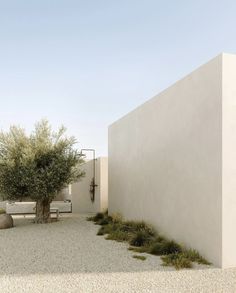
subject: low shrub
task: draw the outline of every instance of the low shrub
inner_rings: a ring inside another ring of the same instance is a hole
[[[163,248],[162,243],[156,242],[158,243],[154,243],[149,249],[149,253],[154,255],[158,255],[158,256],[163,254]]]
[[[5,214],[6,213],[5,209],[1,208],[0,209],[0,214]]]
[[[150,237],[154,237],[156,234],[155,230],[150,226],[146,224],[146,223],[142,221],[138,222],[132,221],[126,221],[122,223],[123,228],[122,226],[123,231],[131,232],[135,233],[140,232],[144,232],[150,236]]]
[[[163,262],[163,266],[173,266],[178,270],[182,268],[192,268],[192,262],[181,253],[175,253],[167,255],[161,257],[161,258]]]
[[[145,231],[139,231],[134,234],[131,238],[129,243],[131,246],[135,246],[139,247],[144,246],[151,242],[151,237],[149,233],[144,230]]]
[[[102,226],[107,225],[112,222],[112,218],[108,216],[104,217],[104,218],[97,221],[96,224],[101,225]]]
[[[105,214],[99,212],[99,214],[98,212],[95,216],[87,217],[87,221],[92,221],[96,223],[100,220],[104,218],[105,216]]]
[[[177,269],[184,268],[191,268],[193,262],[207,265],[211,264],[205,259],[195,250],[189,249],[190,250],[184,249],[177,243],[175,241],[169,240],[157,234],[153,228],[142,221],[137,222],[133,221],[122,221],[122,218],[120,214],[113,214],[113,216],[108,216],[108,212],[104,213],[98,213],[94,216],[86,219],[92,221],[101,226],[96,235],[107,235],[106,240],[115,240],[121,242],[128,242],[131,246],[127,249],[140,253],[149,253],[155,255],[161,256],[164,266],[173,266]],[[142,260],[146,259],[146,256],[135,255],[132,257]]]
[[[191,262],[195,262],[199,264],[210,265],[211,263],[209,262],[199,254],[196,250],[192,249],[187,249],[189,250],[184,250],[182,254],[183,254],[184,257],[188,258]]]
[[[157,242],[153,244],[150,248],[150,253],[156,255],[166,255],[170,254],[181,253],[182,251],[182,250],[181,246],[177,243],[173,241],[164,240],[161,242]]]
[[[117,230],[118,231],[112,231],[111,234],[110,232],[106,238],[108,240],[115,240],[119,242],[129,241],[130,239],[130,235],[128,233]]]
[[[112,222],[112,218],[110,215],[109,217],[107,213],[97,213],[95,216],[87,217],[88,222],[89,221],[93,221],[95,224],[100,225],[107,225]]]
[[[113,232],[115,227],[113,225],[109,224],[107,225],[102,226],[99,230],[98,229],[97,235],[105,235]]]
[[[142,260],[142,261],[146,260],[146,257],[144,256],[136,255],[131,256],[136,259]]]
[[[98,222],[100,220],[104,218],[104,214],[102,213],[98,213],[94,216],[93,220],[94,222]]]
[[[180,245],[174,241],[165,241],[161,242],[163,246],[163,250],[164,254],[182,253],[182,249],[181,245]]]

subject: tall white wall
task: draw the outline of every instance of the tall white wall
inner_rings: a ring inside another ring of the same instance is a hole
[[[81,179],[76,183],[72,184],[71,188],[72,210],[73,213],[95,213],[107,210],[108,204],[108,160],[105,156],[100,158],[96,159],[95,166],[96,173],[96,178],[95,182],[98,186],[96,187],[95,198],[94,202],[91,201],[90,187],[91,181],[93,177],[93,160],[88,161],[81,166],[81,169],[85,170],[86,176]]]
[[[223,106],[222,110],[223,116],[223,187],[223,198],[222,202],[223,206],[223,235],[222,239],[223,247],[223,267],[236,267],[236,234],[235,230],[236,224],[236,55],[223,54]]]
[[[68,186],[67,187],[62,189],[57,195],[54,200],[57,201],[71,200],[70,187],[70,185]]]
[[[220,55],[133,111],[109,127],[109,213],[120,212],[125,218],[130,219],[144,220],[152,224],[163,234],[197,250],[210,261],[219,266],[223,266],[222,255],[222,55]],[[236,215],[235,201],[231,198],[234,204],[232,210]],[[233,184],[235,192],[236,179]]]

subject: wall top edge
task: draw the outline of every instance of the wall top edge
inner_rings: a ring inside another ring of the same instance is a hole
[[[204,63],[180,79],[175,82],[171,85],[165,89],[149,99],[145,102],[135,108],[117,120],[110,124],[108,128],[110,128],[114,126],[114,125],[118,123],[129,115],[133,112],[134,112],[140,108],[144,105],[148,103],[152,100],[160,96],[173,87],[177,84],[183,81],[200,69],[208,65],[213,62],[214,62],[218,59],[220,62],[221,60],[221,67],[222,65],[222,61],[224,57],[231,57],[236,58],[236,54],[226,53],[227,52],[222,52],[216,56],[208,61]]]

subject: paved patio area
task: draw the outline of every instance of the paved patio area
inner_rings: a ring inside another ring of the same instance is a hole
[[[143,261],[132,258],[133,252],[127,250],[127,244],[104,240],[103,236],[96,236],[98,226],[85,220],[85,216],[71,215],[67,216],[63,215],[59,221],[46,225],[35,225],[30,218],[15,217],[15,228],[7,230],[0,230],[0,291],[5,293],[12,292],[46,293],[57,292],[63,293],[118,292],[204,292],[236,292],[236,269],[222,270],[205,266],[198,266],[194,269],[177,271],[172,268],[161,267],[159,257],[147,255],[147,260]]]

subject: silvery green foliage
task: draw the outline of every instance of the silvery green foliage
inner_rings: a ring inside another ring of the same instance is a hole
[[[78,152],[73,148],[76,142],[74,137],[66,137],[65,133],[66,129],[62,126],[58,132],[53,132],[47,120],[43,120],[37,123],[34,130],[31,135],[27,135],[25,131],[21,127],[12,126],[8,133],[0,132],[0,193],[5,199],[14,200],[20,200],[26,197],[30,197],[34,201],[46,200],[51,201],[59,191],[70,183],[77,180],[84,175],[79,166],[82,161]]]

